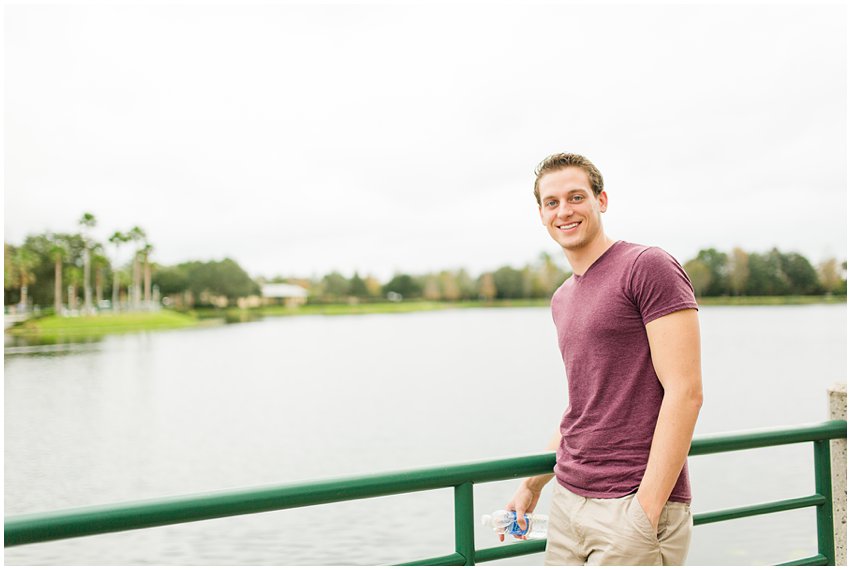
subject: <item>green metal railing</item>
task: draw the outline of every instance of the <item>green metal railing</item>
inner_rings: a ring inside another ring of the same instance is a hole
[[[5,547],[240,515],[352,500],[453,487],[454,491],[455,526],[455,551],[448,555],[412,562],[404,565],[466,565],[540,552],[545,548],[546,540],[531,540],[509,545],[477,550],[474,541],[473,485],[552,472],[556,455],[551,452],[530,456],[390,473],[369,476],[193,495],[9,517],[5,518]],[[814,442],[815,495],[694,515],[694,524],[698,525],[816,506],[818,554],[782,565],[835,565],[830,456],[829,441],[847,438],[847,421],[835,420],[818,424],[788,428],[717,435],[693,440],[689,455],[693,456],[806,442]]]

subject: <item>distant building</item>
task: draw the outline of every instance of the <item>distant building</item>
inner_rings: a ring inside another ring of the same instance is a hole
[[[261,294],[263,305],[284,305],[288,307],[297,307],[306,303],[308,296],[308,291],[301,286],[283,283],[269,283],[261,285]]]

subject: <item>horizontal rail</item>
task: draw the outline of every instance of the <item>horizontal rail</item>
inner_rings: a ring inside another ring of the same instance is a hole
[[[825,497],[821,495],[810,496],[748,506],[694,515],[694,526],[753,516],[823,505],[826,501]]]
[[[204,520],[329,503],[451,487],[466,482],[482,483],[522,477],[552,471],[555,461],[553,452],[530,456],[349,478],[192,495],[88,507],[9,517],[5,519],[5,546],[10,546]]]
[[[833,439],[845,439],[847,432],[847,422],[843,420],[833,420],[824,422],[780,429],[771,429],[724,433],[700,438],[693,441],[689,452],[691,456],[783,445]]]
[[[518,543],[500,547],[489,548],[476,551],[475,559],[475,563],[492,561],[512,557],[544,552],[547,540],[543,539],[524,540]]]
[[[824,566],[829,565],[828,560],[825,556],[821,555],[817,555],[812,557],[801,559],[780,564],[777,566]]]
[[[411,562],[403,563],[398,566],[453,566],[464,565],[466,561],[463,555],[456,552],[448,555]]]
[[[69,538],[123,531],[344,501],[451,487],[465,483],[482,483],[517,478],[551,472],[555,463],[555,453],[549,452],[535,455],[364,476],[173,497],[14,516],[5,518],[5,547]],[[693,442],[690,454],[695,455],[846,437],[847,422],[839,420],[805,426],[703,437]],[[529,545],[511,545],[500,549],[538,548],[532,540]],[[476,555],[492,556],[489,549]]]
[[[479,550],[475,550],[475,563],[485,562],[543,552],[547,543],[545,539],[534,539],[530,540],[519,541],[515,544]],[[398,566],[417,566],[440,565],[462,565],[465,561],[464,557],[457,553],[440,557],[398,564]]]

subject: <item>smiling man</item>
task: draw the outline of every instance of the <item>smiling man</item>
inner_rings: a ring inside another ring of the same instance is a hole
[[[609,207],[601,173],[587,158],[574,154],[556,154],[545,159],[537,168],[534,192],[542,222],[550,235],[562,248],[574,272],[552,296],[552,313],[568,382],[569,404],[549,448],[558,452],[554,473],[524,479],[507,508],[518,512],[518,519],[535,509],[543,487],[555,476],[557,482],[551,505],[545,565],[683,565],[693,530],[687,456],[702,400],[699,327],[694,293],[686,273],[674,258],[659,248],[612,240],[603,232],[602,215]]]

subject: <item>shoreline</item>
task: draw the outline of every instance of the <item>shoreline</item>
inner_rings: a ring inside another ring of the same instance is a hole
[[[505,299],[507,300],[445,302],[441,301],[371,302],[352,304],[326,304],[306,305],[296,308],[277,306],[248,309],[198,309],[187,311],[164,310],[148,313],[135,313],[105,314],[82,317],[46,317],[28,320],[7,330],[6,334],[13,337],[44,342],[67,340],[94,339],[110,334],[146,331],[170,330],[214,325],[213,321],[225,323],[245,322],[270,317],[327,316],[377,314],[393,314],[443,310],[477,308],[518,308],[549,307],[550,299]],[[698,306],[776,306],[826,304],[847,304],[847,296],[815,296],[710,297],[698,299]]]

